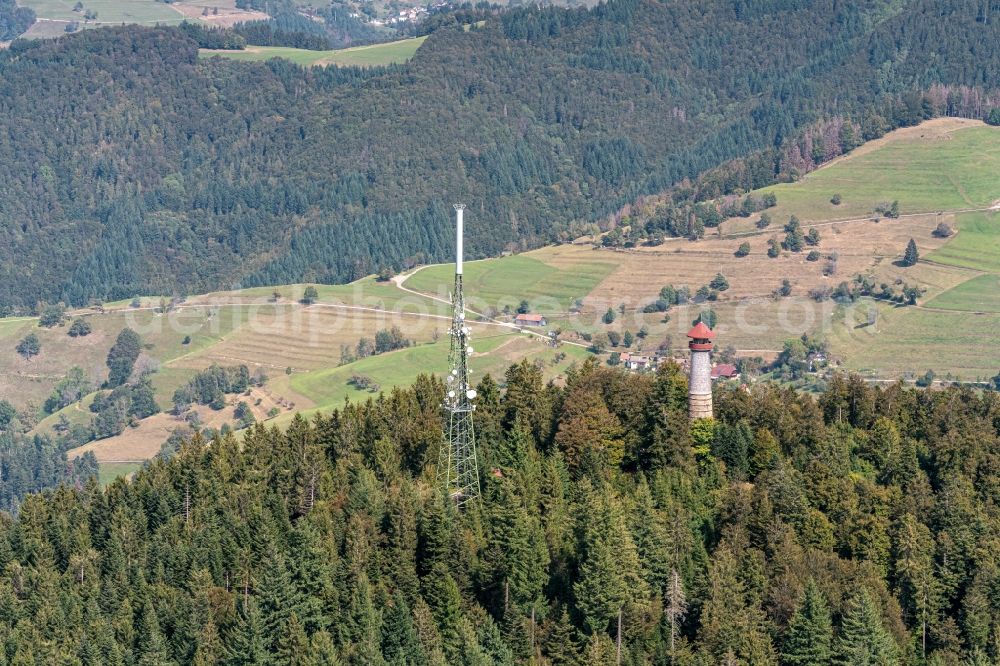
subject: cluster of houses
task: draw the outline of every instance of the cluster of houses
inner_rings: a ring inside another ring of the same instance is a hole
[[[654,371],[662,361],[672,360],[680,366],[687,374],[689,362],[687,355],[680,357],[652,354],[641,354],[623,351],[620,355],[620,361],[626,369],[639,372],[646,371]],[[724,363],[714,363],[711,370],[711,377],[712,381],[721,380],[736,380],[740,378],[740,372],[734,364]],[[516,315],[514,319],[514,325],[525,327],[547,327],[547,321],[544,315],[531,313],[522,313]]]
[[[429,11],[424,7],[412,7],[403,10],[399,10],[397,15],[388,18],[384,20],[384,24],[389,25],[404,23],[411,23],[416,22]],[[376,20],[372,24],[377,24],[380,22]]]
[[[626,369],[634,371],[653,371],[663,362],[671,360],[679,365],[686,374],[688,370],[689,359],[685,357],[662,356],[655,354],[646,355],[629,352],[623,352],[620,356],[620,360]],[[724,363],[714,363],[711,370],[711,380],[736,380],[740,378],[740,372],[734,364]]]
[[[371,25],[379,26],[388,25],[395,25],[407,23],[415,23],[424,19],[430,12],[443,9],[447,7],[449,3],[443,2],[437,2],[429,5],[411,7],[399,10],[397,14],[384,19],[373,19],[370,21]],[[364,17],[359,13],[354,13],[350,16],[364,20]]]

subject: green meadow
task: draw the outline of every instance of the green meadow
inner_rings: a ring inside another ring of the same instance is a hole
[[[968,124],[947,132],[933,132],[933,125],[923,135],[912,129],[900,137],[811,173],[798,182],[771,186],[760,191],[776,193],[779,205],[771,214],[777,220],[783,220],[793,214],[806,221],[868,216],[880,203],[898,200],[902,214],[990,207],[1000,196],[1000,180],[995,176],[1000,170],[1000,128]],[[841,194],[842,202],[835,206],[830,201],[834,194]],[[947,119],[936,123],[940,126],[953,121]]]
[[[872,327],[835,326],[830,339],[835,354],[843,359],[847,369],[872,372],[881,377],[898,377],[906,374],[919,375],[932,368],[940,377],[951,376],[966,380],[986,379],[1000,372],[1000,346],[995,344],[996,331],[1000,329],[1000,313],[976,314],[961,312],[943,312],[910,307],[896,307],[882,303],[877,305],[878,323]]]
[[[979,212],[960,215],[957,219],[957,233],[945,246],[925,257],[938,263],[990,272],[1000,272],[1000,216],[996,213]]]
[[[6,397],[19,407],[42,404],[57,381],[74,365],[83,368],[96,386],[107,374],[105,359],[118,334],[127,327],[139,332],[144,344],[144,354],[155,362],[159,369],[152,377],[158,400],[169,399],[174,389],[186,380],[163,365],[187,356],[202,353],[233,332],[246,318],[246,307],[223,307],[218,309],[206,308],[188,309],[171,313],[165,317],[148,310],[118,310],[105,313],[85,312],[82,316],[91,324],[92,332],[84,337],[73,338],[68,335],[69,323],[51,328],[39,328],[36,318],[20,318],[0,321],[0,347],[7,352],[0,355],[0,396]],[[40,340],[41,353],[29,361],[14,352],[19,341],[30,333],[34,333]],[[182,377],[189,377],[194,371],[187,371]],[[184,337],[191,339],[184,345]]]
[[[411,384],[416,376],[423,373],[444,376],[448,370],[449,340],[442,339],[435,343],[424,344],[359,360],[342,366],[313,372],[293,375],[289,384],[293,390],[312,399],[317,406],[304,412],[309,414],[338,407],[346,401],[364,400],[378,394],[360,389],[349,383],[354,374],[368,377],[383,391]],[[564,345],[556,349],[527,338],[524,334],[503,332],[474,336],[472,342],[475,352],[470,360],[471,380],[475,385],[485,374],[490,374],[500,383],[508,366],[523,359],[542,362],[547,379],[564,373],[571,364],[580,362],[591,354],[580,347]],[[292,414],[285,414],[277,420],[278,424],[291,418]],[[563,355],[557,362],[557,355]]]
[[[152,0],[81,0],[85,10],[97,12],[96,21],[100,24],[136,23],[141,24],[177,24],[183,21],[185,17],[165,3]],[[39,18],[62,21],[80,21],[82,26],[84,18],[83,12],[73,12],[77,0],[19,0],[18,4],[33,9]]]
[[[336,50],[320,51],[283,47],[249,46],[244,50],[237,51],[200,49],[200,57],[207,58],[218,56],[240,61],[256,62],[277,58],[282,58],[303,66],[325,65],[348,66],[378,66],[403,63],[410,60],[427,37],[417,37],[397,41]]]
[[[974,313],[1000,313],[1000,275],[994,274],[987,274],[970,279],[928,301],[925,305],[930,308],[953,310]]]
[[[531,302],[544,300],[551,307],[541,307],[540,311],[551,312],[553,305],[559,311],[567,311],[576,299],[585,297],[604,279],[620,265],[620,260],[601,254],[591,262],[573,263],[561,268],[527,255],[517,255],[481,261],[465,262],[463,281],[470,306],[489,307],[501,310],[505,305],[515,309],[523,298]],[[407,288],[426,293],[445,295],[451,291],[454,279],[454,267],[451,263],[427,267],[414,273],[403,285]]]
[[[340,304],[389,310],[401,312],[440,314],[445,315],[450,314],[450,306],[441,303],[428,296],[404,292],[391,282],[382,282],[373,277],[366,277],[351,283],[336,285],[312,285],[317,291],[319,304]],[[276,292],[283,303],[296,302],[300,300],[307,285],[303,284],[260,287],[244,289],[236,292],[222,292],[206,295],[206,298],[223,300],[235,296],[241,298],[272,298]]]
[[[98,473],[98,480],[101,485],[104,486],[109,484],[119,477],[128,476],[141,469],[143,465],[140,463],[100,463]]]

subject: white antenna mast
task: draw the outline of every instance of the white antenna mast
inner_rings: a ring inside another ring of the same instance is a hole
[[[463,218],[465,205],[457,202],[454,206],[457,217],[456,223],[457,225],[456,231],[457,235],[456,244],[456,275],[461,275],[463,272],[464,250],[464,222]]]
[[[454,286],[452,323],[449,332],[451,339],[449,358],[450,371],[446,378],[447,389],[444,406],[449,418],[446,438],[441,447],[437,473],[440,486],[448,496],[460,507],[478,500],[480,496],[479,474],[472,414],[475,409],[473,402],[477,396],[469,381],[468,357],[474,352],[470,342],[471,331],[467,325],[463,287],[463,213],[465,206],[461,204],[454,204],[457,220],[455,285]]]

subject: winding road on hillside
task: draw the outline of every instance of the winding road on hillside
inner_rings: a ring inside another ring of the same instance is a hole
[[[500,321],[467,307],[466,311],[476,315],[481,320],[477,323],[504,327],[544,340],[547,344],[551,340],[549,336],[529,329],[520,327],[512,323]],[[451,305],[449,300],[414,290],[404,286],[405,281],[428,266],[424,265],[417,268],[407,273],[394,276],[391,280],[397,288],[407,293]],[[572,341],[560,340],[560,343],[587,349],[588,345]],[[442,318],[450,320],[450,316]]]

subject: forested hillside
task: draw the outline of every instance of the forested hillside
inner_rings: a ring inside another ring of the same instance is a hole
[[[381,269],[448,256],[448,203],[461,199],[470,205],[469,250],[479,256],[541,243],[573,233],[642,193],[655,192],[732,158],[767,149],[700,193],[701,198],[771,182],[784,167],[778,147],[820,118],[847,117],[866,139],[939,113],[987,114],[990,104],[981,92],[946,87],[925,95],[935,84],[999,87],[1000,25],[990,4],[975,0],[897,1],[708,0],[704,2],[613,1],[592,10],[520,9],[489,18],[476,29],[443,28],[433,33],[409,65],[382,70],[303,69],[280,61],[256,64],[198,60],[196,44],[179,29],[120,28],[89,31],[57,41],[17,43],[0,58],[0,303],[30,308],[42,300],[81,304],[90,299],[191,291],[241,284],[347,280]]]
[[[18,7],[15,0],[0,0],[0,41],[6,41],[14,39],[25,32],[35,21],[35,12],[29,8]]]
[[[60,489],[26,499],[17,517],[0,520],[0,664],[516,664],[543,655],[542,664],[614,664],[620,620],[623,664],[992,664],[1000,657],[1000,526],[998,477],[1000,402],[996,393],[869,388],[859,379],[838,378],[818,400],[771,385],[717,390],[717,420],[688,425],[684,378],[673,365],[654,375],[633,375],[585,363],[563,388],[542,385],[540,370],[526,363],[507,371],[505,393],[488,377],[481,382],[477,418],[484,499],[478,507],[460,514],[435,491],[433,466],[441,436],[442,383],[423,376],[410,388],[306,422],[298,418],[285,433],[256,425],[241,448],[234,436],[185,444],[171,461],[157,461],[130,483]]]
[[[317,13],[321,20],[315,20],[300,13],[298,6],[288,0],[237,0],[236,6],[245,9],[254,9],[269,14],[272,18],[267,20],[236,24],[235,31],[247,39],[248,43],[256,45],[280,45],[311,49],[343,48],[356,42],[363,43],[384,39],[393,33],[386,31],[382,32],[354,17],[347,8],[333,3],[321,8]]]
[[[39,492],[61,484],[81,484],[98,474],[98,464],[92,453],[71,461],[67,459],[64,443],[46,436],[26,436],[12,431],[5,408],[9,408],[9,404],[0,400],[0,500],[0,511],[16,512],[23,498],[30,493]]]

